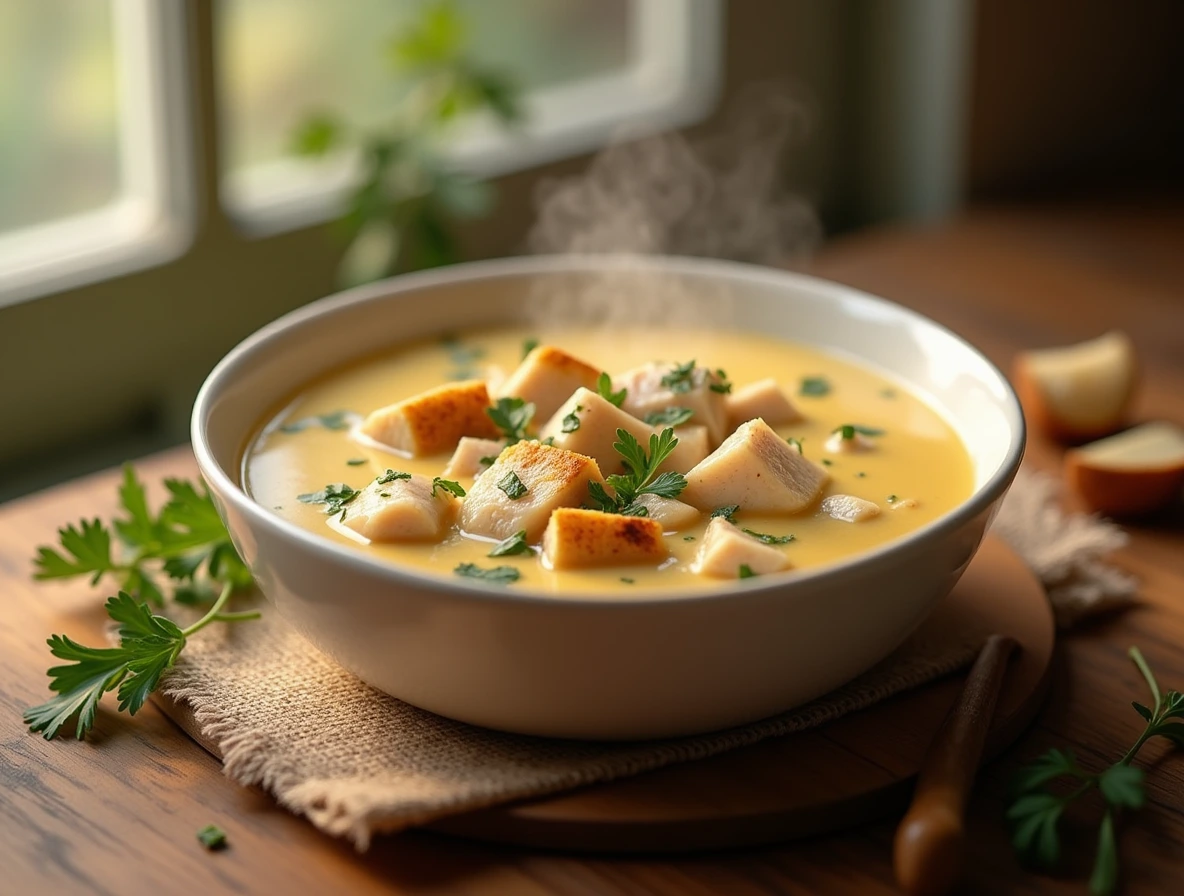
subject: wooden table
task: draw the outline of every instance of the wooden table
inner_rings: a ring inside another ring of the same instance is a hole
[[[674,859],[575,858],[481,845],[420,833],[382,839],[361,856],[276,807],[264,793],[235,786],[221,776],[219,765],[149,705],[135,720],[104,711],[89,745],[65,739],[49,743],[24,731],[19,710],[45,698],[46,637],[51,632],[86,634],[101,617],[96,594],[84,585],[33,585],[28,578],[35,545],[50,541],[57,524],[114,510],[115,471],[72,483],[0,507],[0,582],[5,608],[0,621],[0,893],[449,893],[891,893],[891,820],[858,830],[772,848]],[[939,320],[970,339],[1006,369],[1018,349],[1085,339],[1113,326],[1130,332],[1146,365],[1138,416],[1184,419],[1184,204],[983,208],[937,229],[875,231],[832,243],[811,267],[815,272],[893,298]],[[1184,687],[1184,514],[1179,509],[1131,530],[1132,542],[1116,559],[1144,581],[1140,607],[1064,636],[1048,705],[1029,734],[984,772],[970,812],[971,843],[965,893],[1085,893],[1096,816],[1067,818],[1068,856],[1063,878],[1036,876],[1019,869],[1006,842],[1001,786],[1018,763],[1051,746],[1070,747],[1091,768],[1111,762],[1133,741],[1141,724],[1128,703],[1145,695],[1124,651],[1138,643],[1165,687]],[[1184,760],[1156,742],[1141,753],[1141,764],[1155,766],[1148,780],[1148,806],[1121,826],[1120,840],[1127,894],[1180,892],[1184,869]],[[186,449],[143,460],[144,478],[194,474]],[[212,821],[229,831],[232,849],[207,855],[193,833]],[[1059,449],[1034,436],[1028,464],[1055,470]]]

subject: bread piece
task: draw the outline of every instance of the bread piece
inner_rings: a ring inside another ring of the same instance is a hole
[[[645,517],[625,516],[578,508],[561,508],[553,511],[543,536],[543,560],[551,569],[567,569],[661,563],[668,555],[661,524],[656,520]]]
[[[362,433],[377,442],[414,457],[434,455],[453,450],[463,436],[495,438],[499,431],[485,411],[491,404],[485,383],[479,379],[446,384],[369,413],[361,427]]]

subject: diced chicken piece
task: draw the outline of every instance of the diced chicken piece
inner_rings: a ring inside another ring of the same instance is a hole
[[[482,464],[483,459],[496,459],[505,446],[503,442],[495,439],[484,439],[465,436],[460,439],[454,452],[442,474],[444,478],[454,479],[458,477],[475,477],[484,471],[493,462]]]
[[[723,379],[715,372],[703,367],[695,367],[684,377],[676,378],[677,386],[663,385],[662,380],[672,374],[676,365],[651,363],[614,377],[613,386],[615,390],[625,389],[627,393],[621,409],[642,420],[649,414],[660,412],[672,407],[686,408],[692,411],[690,422],[705,425],[708,431],[709,447],[717,446],[727,435],[729,431],[724,394],[710,387],[722,385]]]
[[[897,499],[889,502],[889,506],[891,510],[908,509],[912,509],[917,507],[918,503],[915,499],[909,498]]]
[[[551,569],[561,569],[648,564],[658,564],[668,556],[661,522],[646,517],[626,516],[579,508],[560,508],[552,513],[543,536],[543,560]]]
[[[717,517],[710,521],[690,569],[694,573],[722,578],[740,578],[742,567],[746,567],[754,575],[763,575],[789,569],[791,565],[783,552],[745,533],[722,517]]]
[[[747,421],[758,418],[764,419],[771,427],[792,423],[801,420],[802,416],[789,400],[773,378],[767,378],[736,389],[734,393],[725,396],[725,404],[729,428],[734,429]]]
[[[618,408],[595,392],[581,387],[561,406],[544,426],[540,434],[543,440],[552,439],[554,446],[589,456],[595,460],[605,475],[621,472],[624,468],[621,457],[612,446],[617,440],[616,429],[625,429],[645,447],[654,428]]]
[[[542,345],[533,349],[509,377],[500,385],[497,394],[504,397],[520,397],[535,404],[535,420],[546,420],[580,387],[595,390],[600,370],[580,360],[553,346]]]
[[[746,511],[784,513],[796,513],[813,505],[830,476],[825,470],[799,454],[795,448],[782,439],[760,418],[742,425],[703,461],[686,474],[688,484],[680,496],[681,500],[703,510],[736,504]]]
[[[498,430],[485,411],[491,404],[485,383],[478,379],[447,384],[370,413],[361,426],[361,433],[377,442],[416,457],[431,455],[453,450],[462,436],[493,438],[498,435]]]
[[[699,510],[679,500],[671,498],[666,498],[651,494],[645,494],[636,498],[634,503],[645,507],[648,512],[648,517],[660,523],[665,531],[677,531],[688,527],[696,523],[701,515]]]
[[[437,488],[435,496],[432,495],[432,479],[422,475],[412,475],[409,479],[403,478],[384,482],[381,476],[362,490],[360,494],[347,505],[340,524],[375,542],[391,542],[441,539],[456,517],[461,502],[445,489]]]
[[[528,542],[538,541],[554,509],[562,507],[577,507],[589,499],[588,482],[604,482],[595,460],[581,454],[533,441],[521,441],[504,449],[494,463],[476,480],[465,499],[461,512],[461,526],[466,532],[499,540],[507,538],[520,530],[526,530]]]
[[[673,471],[685,473],[705,458],[710,452],[709,436],[706,425],[696,424],[686,424],[675,428],[678,444],[659,468],[659,472]],[[658,431],[664,427],[654,427]]]
[[[823,499],[820,506],[821,512],[837,520],[848,522],[863,522],[879,516],[882,510],[876,503],[850,495],[832,495]]]
[[[845,438],[841,428],[831,434],[824,444],[825,450],[831,453],[861,453],[875,450],[876,445],[873,439],[857,431],[852,434],[850,438]]]

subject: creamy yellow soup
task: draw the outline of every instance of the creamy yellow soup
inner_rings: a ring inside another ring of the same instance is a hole
[[[338,543],[399,565],[451,577],[459,564],[472,563],[482,567],[513,566],[522,574],[512,589],[526,586],[563,595],[625,596],[641,589],[680,593],[717,587],[721,581],[689,570],[709,519],[707,512],[695,526],[665,536],[671,557],[657,566],[618,566],[589,570],[548,570],[536,554],[489,558],[490,541],[468,538],[455,529],[440,543],[365,544],[331,527],[323,506],[302,503],[296,497],[341,481],[359,490],[389,469],[438,477],[450,454],[411,459],[355,440],[348,425],[372,411],[455,379],[510,373],[519,362],[527,339],[552,344],[613,374],[656,360],[673,363],[694,359],[701,365],[724,369],[737,388],[773,376],[805,419],[776,429],[782,437],[799,439],[806,458],[824,465],[831,477],[823,495],[850,494],[876,503],[883,512],[866,522],[844,522],[822,514],[818,507],[795,516],[737,512],[736,524],[756,532],[794,538],[781,547],[793,569],[808,569],[838,561],[896,539],[943,515],[968,497],[973,489],[972,461],[956,433],[936,411],[900,384],[846,359],[781,340],[750,333],[691,331],[580,331],[507,328],[406,345],[337,372],[300,390],[282,409],[263,422],[245,451],[242,474],[247,491],[262,505],[299,526]],[[823,446],[836,428],[851,424],[883,431],[863,453],[830,453]]]

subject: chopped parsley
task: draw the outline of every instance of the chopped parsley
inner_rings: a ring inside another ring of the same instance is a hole
[[[887,503],[894,503],[898,500],[898,496],[895,494],[889,494],[886,499]]]
[[[822,397],[828,395],[831,390],[831,386],[828,380],[822,376],[810,376],[802,378],[799,389],[799,395],[809,397]]]
[[[527,494],[528,490],[526,486],[512,469],[497,483],[497,487],[501,490],[512,500],[516,500]]]
[[[709,387],[711,391],[723,394],[728,394],[732,392],[733,384],[728,380],[726,372],[721,368],[713,372],[719,381],[711,383]]]
[[[215,825],[211,824],[199,829],[196,834],[197,838],[206,849],[212,851],[224,849],[228,844],[227,837],[224,831]]]
[[[866,478],[867,474],[863,471],[860,471],[855,474],[857,478]]]
[[[692,418],[693,412],[690,408],[680,407],[667,407],[664,409],[648,413],[644,418],[646,423],[655,426],[679,426]]]
[[[478,461],[480,467],[487,468],[497,461],[497,456],[483,456]]]
[[[689,392],[694,386],[695,359],[683,364],[676,365],[660,379],[660,384],[676,394],[683,394]]]
[[[748,564],[740,564],[738,572],[738,578],[745,579],[758,576],[757,575]]]
[[[687,536],[683,536],[684,543],[685,542],[695,541],[695,536],[691,535],[685,535]]]
[[[499,542],[491,549],[487,556],[491,557],[498,557],[532,553],[532,549],[527,542],[525,529],[518,532]]]
[[[318,492],[297,495],[297,499],[302,503],[309,504],[326,504],[325,513],[331,515],[341,512],[343,516],[346,506],[358,496],[361,492],[343,483],[328,484]]]
[[[561,432],[566,433],[571,433],[580,429],[581,422],[577,412],[583,409],[578,405],[574,411],[564,416],[562,420]]]
[[[820,462],[824,465],[828,467],[833,466],[833,461],[827,458],[822,458]]]
[[[601,372],[597,380],[597,391],[600,396],[617,407],[621,407],[627,395],[627,389],[622,389],[618,391],[613,391],[611,378],[607,372]]]
[[[358,466],[363,465],[367,463],[367,458],[351,458],[346,461],[347,466]]]
[[[460,563],[454,570],[454,574],[464,577],[472,578],[503,585],[514,583],[520,579],[521,573],[517,568],[508,566],[499,566],[487,569],[482,568],[472,563]]]
[[[876,437],[884,435],[885,431],[881,429],[855,424],[844,424],[833,430],[832,433],[839,433],[842,440],[847,441],[853,440],[857,434],[872,437]]]
[[[409,480],[412,478],[410,473],[392,470],[388,468],[384,474],[376,477],[375,482],[380,485],[388,484],[400,480]]]
[[[797,450],[800,455],[804,454],[802,440],[798,438],[788,437],[786,440],[789,445]]]
[[[733,517],[735,513],[739,511],[740,508],[738,504],[728,505],[716,509],[710,514],[711,518],[721,517],[730,522],[734,522]]]
[[[620,577],[620,582],[627,584],[635,584],[635,579],[628,577]]]
[[[531,337],[523,340],[521,358],[524,360],[530,353],[540,345],[539,339]]]
[[[458,482],[441,478],[437,476],[433,478],[431,489],[431,497],[436,497],[439,489],[447,492],[458,498],[463,498],[466,494],[465,490]]]
[[[624,462],[626,473],[609,475],[605,481],[614,490],[611,496],[598,481],[589,482],[589,493],[598,510],[610,513],[641,515],[635,503],[639,495],[650,494],[667,498],[677,498],[688,483],[682,474],[670,471],[658,474],[657,470],[679,443],[672,428],[667,427],[661,434],[650,434],[648,453],[628,431],[618,428],[616,432],[618,440],[613,446]]]
[[[322,427],[330,430],[337,431],[348,429],[358,416],[352,412],[345,410],[338,410],[332,412],[308,417],[285,424],[280,427],[280,431],[284,433],[296,433],[312,427]]]
[[[791,534],[782,536],[778,536],[761,533],[755,531],[744,527],[741,531],[755,538],[766,545],[783,545],[795,540],[795,535]]]
[[[526,438],[526,430],[534,416],[535,410],[535,405],[519,397],[504,397],[498,399],[496,405],[486,409],[486,413],[511,445]]]

